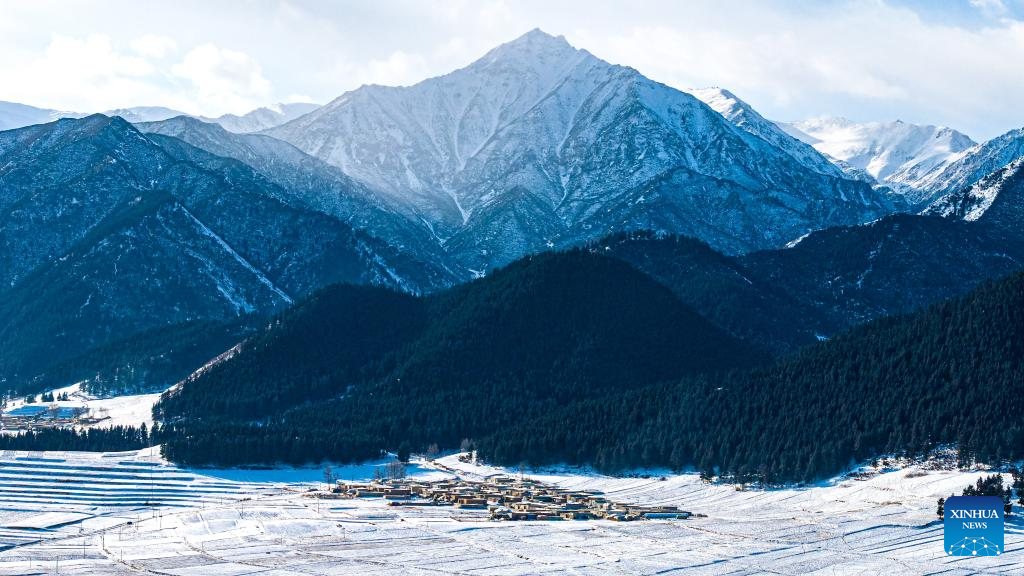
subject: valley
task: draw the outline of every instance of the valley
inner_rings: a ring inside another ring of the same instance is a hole
[[[6,511],[0,524],[0,574],[247,574],[493,574],[654,574],[682,570],[698,574],[796,574],[812,572],[1015,573],[1023,568],[1016,554],[968,561],[936,555],[942,540],[941,526],[935,521],[934,500],[972,482],[983,473],[950,471],[942,461],[894,465],[889,470],[827,481],[811,487],[742,491],[730,484],[705,484],[694,474],[613,478],[573,469],[529,470],[529,477],[567,490],[599,490],[610,498],[635,504],[678,506],[708,515],[704,518],[619,523],[607,520],[494,522],[487,520],[487,511],[435,507],[389,506],[380,498],[316,499],[314,490],[323,487],[319,469],[266,471],[192,470],[174,468],[148,451],[115,454],[49,453],[44,457],[8,452],[0,456],[0,504]],[[516,471],[464,464],[452,455],[436,462],[413,461],[410,478],[430,483],[458,476],[477,481]],[[370,480],[372,466],[334,468],[339,479]],[[1024,531],[1012,520],[1005,531],[1008,552],[1024,544]],[[96,479],[105,482],[102,490],[91,487]]]
[[[0,33],[0,576],[598,575],[1024,574],[1024,123],[1014,99],[1024,84],[1001,63],[1023,60],[1024,3],[1007,1],[943,3],[839,0],[797,10],[787,3],[652,3],[641,9],[607,4],[449,3],[290,2],[244,3],[75,7],[29,18],[35,4],[4,7]],[[955,558],[942,521],[962,496],[989,496],[986,520],[1005,514],[1005,545],[993,557]]]

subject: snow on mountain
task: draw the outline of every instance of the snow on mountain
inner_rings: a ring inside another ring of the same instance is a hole
[[[946,195],[957,193],[971,186],[996,171],[1024,156],[1024,127],[1006,133],[962,152],[954,159],[923,177],[918,183],[919,187],[926,192],[928,200],[934,200]]]
[[[363,86],[302,117],[266,132],[344,170],[423,219],[467,267],[482,270],[531,251],[580,242],[618,230],[645,228],[693,235],[733,253],[780,245],[812,229],[872,219],[896,209],[890,201],[866,184],[806,168],[813,158],[780,148],[747,128],[739,128],[693,96],[648,79],[631,68],[612,65],[569,45],[564,39],[536,30],[493,50],[463,69],[407,87]]]
[[[278,126],[319,108],[319,104],[307,103],[280,103],[272,106],[259,108],[242,115],[227,114],[214,118],[203,118],[203,120],[219,124],[229,131],[237,133],[250,133],[257,132]]]
[[[788,133],[775,123],[764,118],[747,103],[728,90],[716,87],[687,90],[688,92],[722,115],[726,120],[782,149],[807,168],[824,175],[843,177],[843,170],[808,144]]]
[[[276,184],[243,162],[212,155],[173,137],[146,136],[123,118],[94,115],[0,132],[0,293],[0,380],[21,375],[138,331],[199,319],[222,320],[253,312],[269,313],[324,285],[338,282],[383,284],[400,290],[421,291],[450,284],[450,275],[415,257],[412,250],[382,242],[325,213],[309,209]]]
[[[48,123],[61,118],[83,118],[90,115],[85,113],[62,111],[39,108],[23,104],[7,102],[0,102],[0,130],[14,129],[32,125]],[[158,121],[185,114],[183,112],[159,106],[139,106],[104,111],[102,114],[109,117],[118,116],[132,123]]]
[[[981,222],[1009,235],[1010,240],[1024,240],[1024,157],[1020,157],[1004,167],[991,173],[972,185],[958,191],[942,195],[923,212],[950,218]]]
[[[398,207],[388,205],[364,184],[344,174],[341,170],[303,152],[287,142],[262,134],[242,134],[230,132],[221,125],[185,116],[180,116],[163,121],[137,124],[137,128],[168,147],[174,143],[160,138],[178,139],[218,157],[229,158],[245,163],[267,179],[280,187],[284,201],[299,204],[342,220],[350,226],[382,240],[425,263],[431,263],[441,270],[445,268],[446,256],[429,229],[417,219],[411,218]],[[201,165],[218,164],[221,158],[202,158],[192,153],[191,160]],[[451,278],[437,280],[440,285],[452,281],[465,273],[453,272]]]
[[[62,117],[78,117],[83,115],[74,113],[34,107],[28,105],[11,102],[0,101],[0,131],[19,128],[31,125],[47,123]]]
[[[909,124],[901,121],[857,123],[844,118],[821,117],[780,125],[790,134],[853,170],[862,170],[881,183],[888,184],[905,193],[911,202],[916,203],[925,199],[918,191],[924,186],[922,180],[930,173],[954,160],[975,144],[968,136],[950,128]]]
[[[1000,193],[1012,178],[1018,177],[1024,164],[1024,158],[1020,158],[1005,167],[987,176],[971,186],[957,193],[948,194],[939,198],[926,209],[924,213],[950,217],[954,217],[970,221],[975,221],[982,217],[992,205]]]
[[[126,120],[131,123],[150,122],[164,120],[177,116],[186,115],[184,112],[160,106],[135,106],[137,107],[124,108],[109,110],[102,113],[106,116],[118,116]]]
[[[219,124],[229,131],[239,133],[250,133],[260,131],[280,125],[317,109],[320,105],[309,103],[281,103],[270,106],[258,108],[243,115],[225,114],[216,118],[198,117],[205,121]],[[17,103],[0,101],[0,130],[14,129],[36,124],[48,123],[60,118],[82,118],[90,114],[41,108]],[[107,116],[118,116],[132,123],[158,122],[181,116],[192,116],[184,112],[162,106],[139,106],[107,110],[101,113]]]

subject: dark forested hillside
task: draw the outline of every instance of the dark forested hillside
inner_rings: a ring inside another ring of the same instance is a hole
[[[884,452],[922,453],[940,443],[958,443],[964,459],[991,462],[1024,457],[1024,394],[1024,273],[986,284],[969,294],[908,315],[878,320],[806,349],[775,365],[728,370],[757,362],[763,357],[731,339],[683,305],[667,290],[616,260],[579,251],[522,260],[486,279],[423,300],[380,289],[341,287],[325,290],[270,325],[235,356],[165,397],[158,409],[165,423],[166,456],[187,463],[307,462],[322,459],[348,460],[374,457],[381,449],[424,450],[432,444],[453,449],[469,439],[489,461],[502,464],[587,463],[611,471],[640,466],[697,467],[743,480],[806,481],[837,472],[853,461]],[[345,345],[349,331],[364,329],[380,316],[397,329],[380,331],[355,349]],[[246,403],[250,392],[261,402]]]
[[[253,317],[225,324],[209,321],[196,321],[152,329],[94,349],[51,367],[31,380],[31,388],[41,390],[54,389],[76,382],[81,382],[83,391],[98,397],[161,392],[189,375],[208,361],[231,347],[252,331],[251,323],[258,322]]]
[[[579,250],[524,259],[486,278],[428,298],[412,298],[377,288],[334,287],[324,290],[282,316],[242,346],[238,353],[166,395],[157,408],[158,417],[171,425],[165,447],[168,456],[180,461],[233,463],[277,461],[348,460],[375,456],[382,449],[424,449],[431,444],[455,449],[464,438],[477,438],[570,403],[606,396],[695,373],[750,366],[765,360],[766,355],[732,338],[680,302],[669,290],[622,262]]]
[[[122,119],[95,115],[0,133],[0,385],[5,393],[35,392],[33,378],[62,362],[145,331],[200,320],[231,322],[250,314],[271,314],[324,285],[340,282],[381,284],[418,292],[448,285],[458,277],[442,267],[417,259],[410,249],[386,243],[352,227],[342,220],[304,205],[250,167],[235,160],[215,157],[167,136],[150,139]]]
[[[205,418],[246,419],[270,416],[292,407],[341,395],[352,385],[376,376],[385,370],[376,364],[387,354],[392,354],[422,331],[425,321],[425,311],[421,299],[382,288],[348,285],[338,285],[321,290],[271,322],[243,344],[232,357],[212,366],[186,383],[180,393],[166,395],[159,407],[163,415],[200,415]]]
[[[959,221],[932,216],[896,215],[863,225],[834,228],[812,233],[789,249],[759,252],[740,257],[739,262],[756,277],[774,284],[804,304],[815,307],[841,325],[850,326],[883,316],[909,312],[929,304],[963,294],[985,279],[999,278],[1018,270],[1024,265],[1024,238],[1012,235],[984,223]]]
[[[833,334],[842,328],[843,324],[833,319],[818,306],[789,294],[782,285],[770,277],[758,276],[759,271],[748,269],[735,258],[716,251],[701,241],[692,238],[643,232],[630,232],[612,236],[590,246],[591,250],[625,261],[667,286],[679,298],[707,318],[737,337],[762,345],[781,355],[816,341],[822,336]]]
[[[693,466],[746,479],[807,480],[834,473],[853,460],[882,452],[921,453],[939,443],[958,443],[963,458],[991,462],[1024,457],[1024,331],[1024,273],[986,285],[967,295],[908,316],[882,319],[853,330],[829,342],[816,345],[775,366],[741,373],[687,378],[676,384],[652,386],[613,398],[581,402],[498,431],[477,442],[483,455],[502,464],[567,462],[592,463],[607,469],[641,466]]]
[[[882,316],[907,313],[936,302],[964,294],[986,279],[1001,278],[1024,267],[1024,238],[985,222],[966,222],[932,216],[896,215],[869,224],[834,228],[812,233],[791,247],[734,257],[726,256],[693,239],[646,232],[621,233],[589,246],[591,250],[628,262],[666,285],[683,301],[733,335],[769,348],[780,356],[819,339]]]

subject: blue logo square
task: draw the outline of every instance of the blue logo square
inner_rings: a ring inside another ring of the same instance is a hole
[[[1004,552],[1004,503],[1001,498],[994,496],[952,496],[945,500],[944,515],[944,549],[948,556],[998,556]]]

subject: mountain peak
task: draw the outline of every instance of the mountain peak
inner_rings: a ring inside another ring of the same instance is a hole
[[[583,51],[573,47],[562,35],[554,36],[536,28],[513,40],[498,46],[486,54],[480,61],[490,64],[499,61],[530,61],[545,64],[554,59],[569,57]]]
[[[504,45],[529,45],[540,46],[544,45],[562,47],[572,47],[568,42],[563,35],[553,35],[543,31],[539,28],[534,28]]]
[[[961,190],[943,195],[926,208],[922,213],[972,221],[978,220],[987,214],[1001,194],[1013,190],[1020,190],[1021,176],[1024,172],[1024,156],[1017,158],[1005,166],[985,176],[972,185]],[[1016,221],[1021,221],[1017,216]]]

